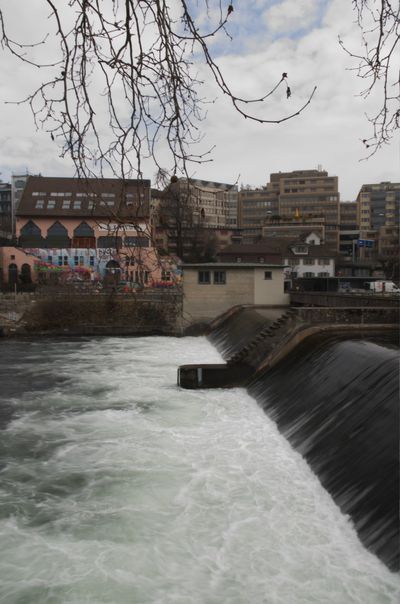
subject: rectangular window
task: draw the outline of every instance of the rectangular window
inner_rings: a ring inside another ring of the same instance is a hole
[[[62,209],[70,209],[70,200],[64,200],[62,203]]]
[[[74,266],[78,266],[79,262],[79,258],[78,256],[74,256]]]
[[[58,256],[58,266],[62,266],[63,262],[63,258],[62,256]]]
[[[94,256],[90,256],[89,260],[89,264],[92,268],[94,265]]]
[[[63,262],[64,266],[68,266],[68,256],[64,256],[64,258]]]
[[[272,280],[272,271],[264,271],[264,280]]]
[[[73,203],[73,208],[76,209],[81,209],[81,201],[79,201],[75,200]]]
[[[149,247],[150,242],[148,238],[144,237],[132,236],[126,236],[124,240],[124,245],[126,246],[145,247]]]
[[[47,261],[49,264],[52,264],[53,259],[52,256],[48,256]]]
[[[170,281],[171,279],[171,275],[170,271],[168,271],[162,270],[161,280],[164,281]]]
[[[226,272],[224,271],[214,271],[214,284],[226,284]]]
[[[38,200],[37,202],[36,200],[35,208],[38,209],[43,209],[44,207],[44,201],[42,200]]]
[[[309,278],[313,277],[315,276],[314,272],[305,272],[304,275],[304,277]]]
[[[49,200],[47,203],[47,209],[54,209],[56,204],[55,205],[55,200]]]
[[[318,259],[318,265],[322,265],[329,264],[329,260],[325,259],[321,258],[323,259],[319,258],[321,259]]]
[[[210,284],[211,282],[210,275],[210,271],[198,271],[198,283],[201,284]]]
[[[315,261],[315,259],[313,258],[303,258],[303,265],[314,265]]]
[[[84,264],[84,256],[79,256],[79,266],[83,266]]]

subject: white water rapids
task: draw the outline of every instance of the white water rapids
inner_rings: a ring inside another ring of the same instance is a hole
[[[180,390],[175,384],[178,364],[221,361],[220,356],[205,338],[142,338],[92,338],[72,342],[38,341],[19,347],[19,357],[7,359],[17,383],[19,373],[33,370],[38,386],[11,399],[15,414],[2,431],[2,458],[0,462],[0,603],[13,604],[393,604],[400,602],[400,579],[362,546],[348,518],[343,516],[300,455],[294,451],[253,399],[243,389],[195,391]],[[8,343],[2,343],[0,353],[6,359]]]

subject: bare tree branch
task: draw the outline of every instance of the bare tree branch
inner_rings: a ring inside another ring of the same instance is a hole
[[[371,157],[384,145],[389,143],[400,126],[400,5],[399,0],[353,0],[353,8],[357,15],[356,20],[360,30],[362,50],[358,53],[351,51],[340,37],[339,43],[348,55],[359,63],[354,69],[358,77],[365,81],[366,87],[359,93],[365,99],[374,92],[379,95],[378,108],[375,114],[367,117],[372,132],[361,140],[367,150],[367,157]]]
[[[195,153],[192,148],[203,140],[201,124],[206,117],[207,100],[199,96],[202,82],[196,73],[195,63],[204,63],[222,93],[228,97],[236,110],[242,117],[264,124],[278,124],[299,115],[309,104],[315,92],[315,88],[297,109],[286,112],[279,118],[257,117],[248,111],[249,104],[263,104],[283,87],[287,100],[291,95],[286,72],[282,74],[274,85],[258,98],[242,98],[234,93],[210,52],[208,41],[218,35],[227,33],[226,25],[236,14],[231,4],[222,0],[213,0],[217,13],[215,25],[208,31],[203,31],[186,0],[177,0],[173,3],[162,0],[71,0],[61,5],[53,0],[42,0],[49,10],[50,35],[36,44],[25,45],[7,36],[4,12],[0,11],[1,42],[3,47],[23,61],[37,67],[49,74],[46,81],[19,103],[29,103],[37,127],[45,129],[62,147],[61,156],[71,156],[79,177],[102,176],[106,170],[119,178],[142,177],[143,159],[152,158],[157,166],[165,165],[165,156],[160,160],[160,152],[169,152],[169,172],[187,174],[187,162],[201,163],[209,161],[212,149]],[[49,43],[49,37],[58,39],[58,55],[52,63],[40,63],[28,53],[32,49]],[[203,0],[205,9],[209,10],[209,0]]]

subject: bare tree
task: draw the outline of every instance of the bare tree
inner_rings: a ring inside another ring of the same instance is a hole
[[[207,99],[202,98],[200,90],[202,82],[197,73],[196,63],[205,65],[220,91],[228,97],[236,111],[245,118],[264,124],[276,124],[297,116],[308,106],[316,89],[311,91],[305,103],[275,119],[257,117],[249,111],[249,104],[262,104],[282,88],[287,99],[291,96],[287,73],[280,75],[268,91],[257,98],[242,98],[235,94],[211,54],[208,42],[220,33],[229,35],[226,29],[228,22],[235,14],[232,4],[223,0],[202,0],[204,10],[217,9],[214,26],[208,31],[203,31],[187,1],[181,0],[171,3],[166,0],[69,0],[61,5],[53,0],[42,0],[49,10],[49,37],[34,44],[25,44],[8,36],[4,11],[0,11],[1,45],[21,60],[44,70],[49,77],[22,102],[30,104],[36,125],[43,128],[62,145],[62,156],[71,156],[79,176],[102,176],[105,169],[119,178],[142,177],[142,159],[151,157],[159,168],[159,149],[169,151],[169,173],[186,172],[186,162],[208,162],[211,149],[194,154],[193,145],[202,141],[200,125],[205,116]],[[39,63],[31,52],[42,44],[49,44],[54,37],[58,40],[58,57],[49,63]]]
[[[351,51],[340,37],[339,42],[352,59],[357,59],[358,65],[353,69],[364,82],[366,86],[360,93],[361,97],[368,98],[373,92],[378,94],[378,108],[376,113],[367,117],[371,129],[370,133],[362,141],[367,151],[367,157],[371,156],[384,145],[390,142],[395,132],[400,127],[400,5],[399,0],[352,0],[353,8],[356,14],[356,19],[361,35],[362,48],[360,52]]]

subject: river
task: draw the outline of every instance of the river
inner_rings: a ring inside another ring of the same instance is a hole
[[[279,432],[276,425],[243,389],[199,391],[180,390],[175,384],[178,364],[222,361],[220,355],[205,338],[141,338],[96,338],[21,340],[0,340],[0,430],[0,603],[13,604],[388,604],[400,601],[400,578],[361,545],[350,519],[341,512],[302,457]]]

